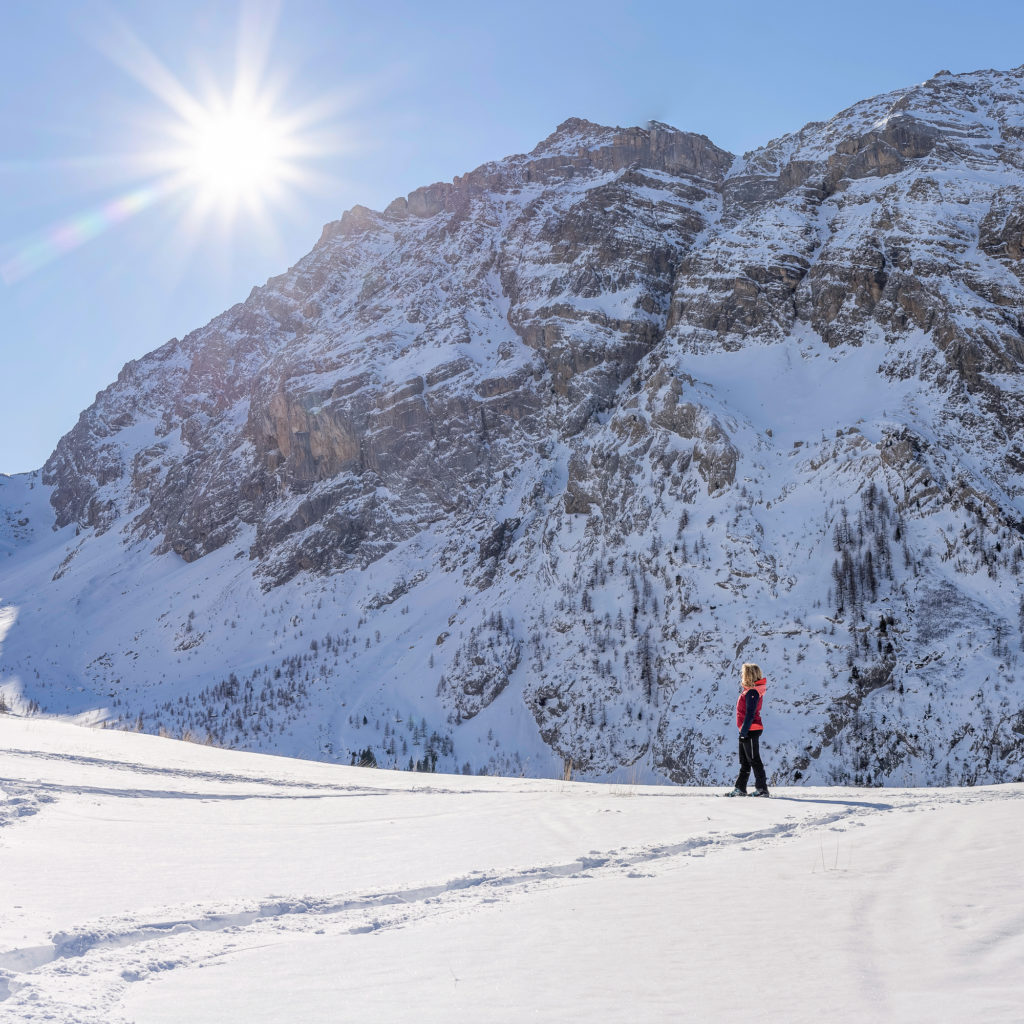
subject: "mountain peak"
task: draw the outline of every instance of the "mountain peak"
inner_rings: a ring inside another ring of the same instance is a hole
[[[557,126],[554,135],[561,135],[575,133],[585,130],[591,130],[596,129],[604,131],[611,130],[609,126],[600,125],[583,118],[573,116],[566,119]]]
[[[559,124],[554,132],[538,143],[530,153],[530,157],[548,156],[556,153],[600,148],[604,144],[608,144],[619,128],[601,125],[579,117],[570,117]]]
[[[602,125],[579,117],[570,117],[559,124],[554,131],[537,145],[530,153],[530,157],[548,155],[556,151],[563,151],[568,147],[574,147],[578,150],[591,150],[613,145],[618,138],[656,134],[669,134],[679,136],[688,134],[671,125],[653,120],[641,125],[627,127]]]

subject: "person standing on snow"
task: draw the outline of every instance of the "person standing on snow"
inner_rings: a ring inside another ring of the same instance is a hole
[[[769,797],[765,769],[760,756],[759,745],[763,727],[760,715],[767,683],[760,668],[754,663],[744,663],[741,672],[741,690],[736,707],[736,723],[739,730],[739,748],[740,768],[734,789],[726,795],[730,797],[742,796]],[[749,795],[746,788],[752,769],[755,777],[755,792]]]

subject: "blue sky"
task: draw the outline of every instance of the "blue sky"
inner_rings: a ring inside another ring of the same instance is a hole
[[[1024,3],[963,3],[860,0],[856,3],[674,2],[352,3],[304,0],[265,2],[5,0],[0,51],[0,376],[0,474],[34,470],[125,362],[201,325],[300,258],[318,239],[322,225],[357,203],[380,209],[396,196],[505,155],[528,150],[570,115],[622,126],[658,119],[705,135],[739,153],[869,96],[924,80],[942,68],[957,72],[1024,64]],[[231,90],[242,37],[247,61],[263,42],[260,82],[275,83],[273,109],[278,116],[310,110],[303,137],[311,145],[291,162],[298,179],[258,213],[230,215],[208,196],[201,212],[188,188],[163,194],[153,186],[174,114],[166,101],[168,80],[200,102]]]

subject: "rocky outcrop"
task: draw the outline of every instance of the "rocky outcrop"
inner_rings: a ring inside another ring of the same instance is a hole
[[[979,248],[987,255],[1002,261],[1019,277],[1024,271],[1021,262],[1024,258],[1024,190],[1017,188],[999,189],[993,197],[989,210],[979,226]]]
[[[457,649],[452,660],[451,678],[443,676],[438,685],[438,695],[444,704],[449,707],[462,719],[471,719],[489,706],[507,687],[521,659],[521,644],[498,616],[493,616],[485,626],[472,630],[466,642]]]
[[[935,127],[912,117],[897,115],[886,118],[883,126],[858,136],[844,139],[827,161],[826,188],[830,190],[840,187],[843,182],[874,176],[881,177],[904,171],[910,161],[917,160],[930,155],[941,132]]]

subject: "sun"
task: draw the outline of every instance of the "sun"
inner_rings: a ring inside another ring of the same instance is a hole
[[[163,206],[177,242],[189,251],[216,239],[226,241],[259,233],[270,243],[278,239],[277,224],[301,211],[301,196],[335,188],[335,177],[315,167],[348,151],[352,143],[338,119],[348,103],[344,92],[319,92],[299,103],[290,87],[294,77],[282,71],[272,72],[268,62],[276,24],[274,4],[265,10],[256,5],[244,9],[238,32],[233,79],[217,75],[204,62],[197,76],[203,88],[190,88],[121,20],[113,13],[95,38],[96,47],[159,103],[126,108],[111,187],[116,189],[106,199],[28,237],[20,248],[0,264],[0,280],[11,284],[146,210]]]
[[[181,142],[177,163],[185,185],[194,189],[202,205],[218,209],[222,212],[233,212],[242,207],[255,208],[273,197],[298,172],[295,164],[296,144],[288,129],[286,122],[261,105],[236,101],[228,105],[220,104],[194,111],[178,130]]]
[[[199,235],[216,222],[228,228],[244,213],[251,220],[270,221],[273,211],[287,207],[297,192],[307,191],[317,177],[310,164],[323,160],[336,148],[320,127],[334,114],[322,93],[299,104],[293,88],[299,80],[285,68],[271,69],[270,52],[276,30],[276,6],[255,4],[241,9],[233,65],[211,53],[196,68],[195,79],[200,88],[189,87],[124,22],[114,18],[101,44],[109,57],[164,106],[163,116],[148,117],[140,136],[140,153],[153,175],[189,207],[188,230]]]

